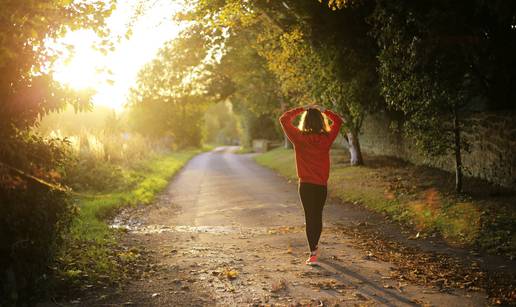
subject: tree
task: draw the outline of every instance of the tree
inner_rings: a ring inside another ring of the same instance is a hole
[[[193,23],[199,23],[206,27],[205,33],[208,49],[217,50],[217,59],[213,60],[207,68],[209,73],[204,81],[208,88],[207,97],[212,102],[229,101],[233,104],[233,109],[238,116],[242,130],[241,142],[244,147],[250,147],[252,139],[258,137],[276,138],[280,131],[277,119],[285,107],[277,81],[273,74],[268,70],[266,60],[260,56],[255,48],[256,38],[260,30],[260,24],[256,22],[255,14],[250,11],[250,4],[242,1],[230,1],[226,3],[210,1],[200,1],[192,12],[182,17]],[[275,129],[268,129],[271,125]]]
[[[253,138],[274,138],[278,133],[279,128],[276,119],[282,111],[282,100],[278,84],[275,78],[267,68],[265,59],[261,57],[253,46],[256,40],[256,31],[252,27],[232,32],[224,43],[225,48],[219,63],[212,65],[211,72],[218,79],[224,79],[229,84],[224,87],[233,89],[226,95],[218,95],[232,102],[235,112],[240,118],[243,136],[242,143],[244,147],[250,147]],[[268,129],[272,126],[278,129]]]
[[[493,11],[486,8],[491,5],[496,8],[505,1],[498,1],[488,4],[483,1],[442,1],[422,2],[402,1],[396,2],[380,1],[370,21],[375,27],[373,32],[380,47],[379,59],[382,93],[389,105],[396,110],[402,111],[405,116],[405,132],[415,140],[415,144],[427,155],[436,156],[453,153],[455,161],[456,185],[457,192],[461,192],[463,175],[462,152],[467,143],[462,132],[465,118],[475,101],[484,100],[491,104],[508,104],[515,96],[509,85],[516,85],[515,61],[513,57],[507,57],[505,49],[516,53],[516,31],[510,31],[516,15],[516,6],[512,4],[504,8],[509,9],[508,17],[497,18]],[[493,73],[495,68],[500,68],[501,63],[513,69],[499,69],[500,75]],[[500,101],[493,101],[492,97],[501,97]],[[502,42],[501,37],[513,39]]]
[[[337,12],[333,12],[313,1],[280,1],[276,2],[260,1],[247,2],[235,0],[226,2],[208,1],[201,1],[191,16],[195,20],[211,20],[214,26],[227,28],[230,37],[242,31],[252,32],[252,42],[244,46],[252,46],[258,51],[258,55],[265,60],[265,66],[277,83],[279,88],[278,98],[283,109],[290,105],[306,104],[314,101],[338,109],[347,118],[345,127],[347,139],[350,145],[351,164],[362,164],[362,158],[358,138],[363,116],[381,101],[378,89],[375,54],[376,46],[373,39],[367,35],[369,27],[364,18],[373,6],[369,4],[344,8]]]
[[[199,80],[205,78],[204,60],[209,52],[204,46],[203,29],[199,25],[190,27],[183,31],[179,38],[166,44],[159,52],[156,58],[139,72],[137,83],[137,87],[132,90],[130,101],[131,110],[130,125],[137,131],[151,138],[157,138],[170,137],[178,147],[199,146],[202,138],[201,132],[203,113],[205,106],[203,95],[207,90]]]
[[[42,275],[46,272],[60,238],[70,224],[73,211],[73,206],[66,194],[58,188],[62,180],[64,166],[68,156],[64,141],[45,139],[30,130],[40,116],[63,107],[68,103],[78,108],[88,107],[91,93],[78,94],[62,87],[53,80],[49,68],[58,54],[46,47],[45,42],[63,36],[67,31],[82,28],[90,28],[105,36],[104,20],[112,10],[112,1],[72,1],[52,0],[30,1],[3,0],[0,15],[0,193],[0,240],[3,244],[0,248],[0,305],[24,305],[32,299],[34,293],[42,288]]]
[[[35,124],[37,119],[51,111],[63,108],[68,102],[78,109],[87,108],[90,102],[91,92],[75,92],[63,87],[53,80],[49,68],[59,53],[46,47],[45,41],[62,36],[68,31],[80,28],[91,28],[101,35],[106,35],[106,31],[103,25],[104,20],[111,12],[114,4],[109,1],[101,1],[79,2],[50,0],[38,1],[23,1],[7,0],[2,3],[3,9],[0,13],[0,46],[0,75],[0,140],[0,159],[3,163],[23,169],[30,163],[31,157],[20,158],[29,153],[13,150],[21,145],[19,135]],[[8,171],[4,168],[0,168],[0,177],[9,180],[10,176]]]
[[[236,141],[240,138],[240,128],[238,124],[237,119],[232,109],[232,105],[228,102],[221,102],[209,106],[204,116],[204,140],[210,144],[219,144],[234,145]]]
[[[57,38],[64,35],[67,31],[82,28],[91,28],[101,35],[106,35],[106,30],[103,26],[104,19],[112,12],[113,4],[109,1],[101,1],[79,2],[50,0],[36,1],[25,1],[5,0],[2,4],[3,8],[0,17],[2,25],[0,39],[0,72],[2,76],[0,80],[0,97],[2,105],[2,115],[11,120],[1,122],[8,126],[12,122],[18,127],[25,127],[34,123],[35,118],[51,110],[62,107],[65,102],[73,102],[77,107],[86,105],[88,99],[68,100],[72,96],[53,81],[47,69],[59,54],[45,45],[45,40]]]
[[[372,10],[372,6],[364,4],[343,9],[335,13],[311,1],[285,1],[278,7],[274,7],[275,11],[267,11],[267,7],[260,8],[267,17],[269,27],[263,26],[267,31],[262,34],[260,52],[267,59],[269,69],[274,72],[280,83],[283,94],[298,104],[304,104],[308,101],[313,101],[336,109],[345,119],[344,128],[350,151],[352,165],[362,164],[363,160],[358,137],[365,114],[374,110],[382,103],[378,88],[375,53],[377,49],[373,41],[368,35],[370,26],[366,24],[365,17]]]

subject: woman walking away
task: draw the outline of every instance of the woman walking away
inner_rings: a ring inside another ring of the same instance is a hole
[[[280,122],[285,133],[289,139],[293,144],[295,151],[297,173],[299,180],[299,194],[304,210],[306,226],[306,233],[310,250],[310,255],[306,262],[309,265],[317,265],[318,251],[318,244],[322,229],[322,213],[327,195],[327,183],[329,175],[330,159],[329,152],[330,148],[336,137],[342,124],[342,119],[336,114],[329,110],[324,110],[321,106],[313,106],[301,107],[295,108],[284,113],[280,118]],[[302,113],[302,116],[298,128],[292,124],[292,120]],[[333,122],[330,128],[323,114],[325,115]]]

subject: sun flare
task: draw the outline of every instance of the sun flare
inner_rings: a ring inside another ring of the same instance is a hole
[[[110,40],[114,49],[106,54],[99,50],[101,39],[91,30],[70,31],[67,35],[57,42],[52,43],[52,48],[60,51],[64,55],[54,64],[53,69],[54,80],[78,90],[93,89],[96,93],[92,101],[94,105],[103,105],[119,111],[123,109],[127,101],[127,95],[131,87],[135,85],[138,72],[142,67],[154,57],[158,49],[167,41],[175,38],[181,29],[181,25],[172,20],[172,16],[183,8],[183,4],[179,1],[160,0],[154,1],[133,0],[120,3],[107,22],[110,32]],[[132,34],[128,39],[125,35],[130,22]],[[134,23],[136,11],[141,12],[142,5],[145,13],[138,15]]]
[[[82,30],[69,33],[62,41],[72,47],[72,51],[67,54],[56,62],[54,68],[54,78],[61,83],[79,90],[89,88],[97,88],[102,80],[101,70],[102,56],[99,52],[94,49],[95,40],[97,37],[93,31],[87,31]]]

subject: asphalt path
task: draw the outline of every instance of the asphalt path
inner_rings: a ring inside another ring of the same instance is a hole
[[[481,292],[467,293],[459,290],[448,292],[396,279],[391,274],[394,264],[378,260],[367,253],[356,240],[340,230],[342,224],[368,220],[363,211],[357,213],[343,204],[329,200],[324,211],[324,227],[320,244],[322,252],[320,267],[311,267],[304,264],[308,251],[304,227],[304,218],[297,191],[297,182],[291,182],[254,162],[251,155],[234,154],[236,147],[221,147],[194,157],[175,177],[155,205],[130,217],[127,225],[132,244],[144,247],[152,253],[153,268],[118,291],[87,301],[84,305],[116,305],[120,304],[150,306],[308,306],[486,306],[485,295]]]

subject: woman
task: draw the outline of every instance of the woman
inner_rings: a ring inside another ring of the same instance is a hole
[[[342,120],[337,114],[318,106],[312,106],[295,108],[284,113],[280,118],[280,122],[285,133],[294,146],[296,162],[297,173],[299,180],[299,194],[304,209],[306,225],[306,233],[310,250],[310,255],[306,262],[309,265],[317,265],[318,251],[318,243],[322,229],[322,213],[327,194],[327,182],[329,175],[330,160],[329,153],[330,148],[336,137],[342,124]],[[301,113],[303,113],[299,124],[299,128],[292,125],[292,120]],[[330,128],[327,122],[323,115],[324,114],[333,122]]]

